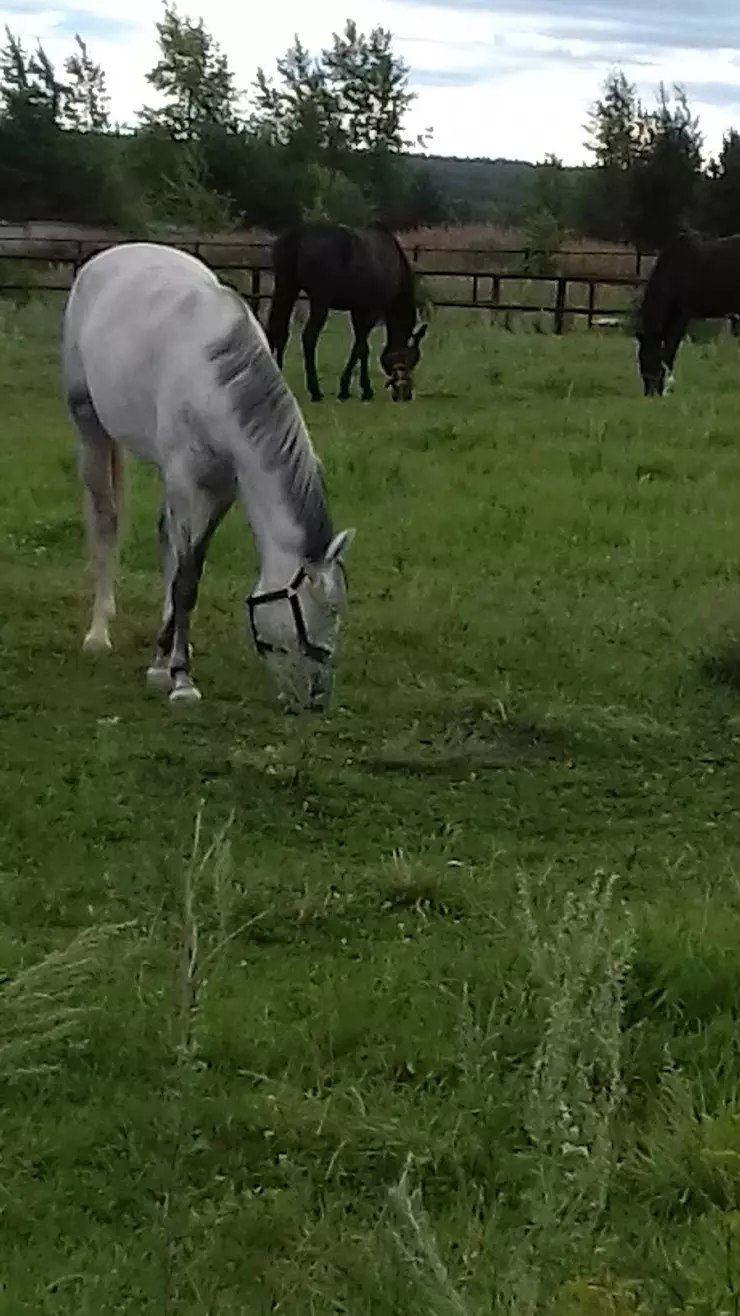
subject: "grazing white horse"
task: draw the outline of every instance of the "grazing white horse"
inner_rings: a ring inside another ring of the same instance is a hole
[[[66,399],[78,433],[79,472],[84,489],[94,596],[91,624],[83,645],[87,651],[110,650],[109,623],[114,616],[123,448],[157,466],[162,486],[159,532],[164,586],[163,616],[148,680],[167,689],[172,700],[200,699],[190,669],[189,625],[210,538],[234,501],[239,501],[252,528],[260,558],[259,579],[246,604],[254,642],[275,673],[282,698],[291,695],[311,707],[321,707],[328,697],[340,618],[347,596],[342,558],[354,532],[333,533],[322,472],[297,405],[272,357],[261,325],[242,300],[195,257],[152,242],[116,246],[92,257],[79,271],[66,304],[63,332],[63,377]]]

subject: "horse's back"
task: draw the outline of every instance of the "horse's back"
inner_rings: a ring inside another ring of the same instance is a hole
[[[107,249],[91,259],[79,271],[67,304],[65,315],[65,337],[75,334],[91,342],[99,332],[108,335],[137,321],[147,337],[156,337],[165,323],[187,308],[207,299],[213,302],[213,294],[220,286],[216,276],[203,264],[187,253],[175,249],[148,243],[131,243]],[[184,325],[197,331],[197,321],[183,313]]]
[[[64,328],[64,375],[68,393],[85,389],[104,428],[114,437],[141,450],[155,437],[162,415],[198,390],[210,387],[209,346],[227,331],[236,314],[233,302],[214,274],[200,262],[177,249],[142,243],[111,248],[90,260],[79,272],[66,306]]]
[[[353,228],[344,225],[318,221],[307,223],[287,234],[281,250],[279,238],[274,250],[276,275],[280,273],[281,257],[285,257],[286,275],[289,258],[291,267],[288,275],[310,298],[322,302],[333,310],[350,311],[369,306],[380,311],[396,295],[403,276],[402,256],[392,235],[380,227]]]
[[[729,312],[740,310],[740,234],[718,239],[705,239],[692,234],[679,234],[660,251],[646,285],[643,300],[644,313],[650,314],[653,309],[663,317],[669,314],[688,315],[692,318],[722,316]]]
[[[699,259],[694,292],[697,302],[709,306],[704,315],[723,314],[728,311],[740,311],[740,234],[699,243]]]

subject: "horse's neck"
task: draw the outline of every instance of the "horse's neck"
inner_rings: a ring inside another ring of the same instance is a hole
[[[257,588],[262,591],[285,586],[295,574],[303,559],[304,532],[293,517],[286,503],[278,473],[264,468],[254,454],[242,455],[236,464],[239,500],[253,533],[259,557],[259,578]]]
[[[386,317],[387,347],[392,349],[406,345],[414,329],[416,317],[416,309],[413,297],[404,289],[389,307]]]

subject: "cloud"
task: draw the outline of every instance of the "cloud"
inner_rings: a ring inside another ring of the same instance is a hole
[[[646,102],[652,102],[659,81],[685,83],[700,118],[708,148],[716,151],[727,128],[740,116],[740,4],[735,0],[712,0],[702,8],[696,0],[575,0],[534,0],[526,10],[512,0],[374,0],[370,18],[361,20],[362,27],[378,24],[392,30],[395,50],[406,60],[417,98],[409,114],[409,137],[432,127],[431,149],[443,154],[539,159],[552,150],[570,164],[583,162],[586,115],[611,67],[619,63]],[[0,26],[8,24],[28,48],[41,40],[55,64],[61,67],[77,31],[89,42],[93,57],[105,67],[115,118],[132,123],[142,103],[157,103],[145,75],[157,60],[156,22],[162,8],[155,0],[51,0],[0,0]],[[262,7],[256,24],[251,9],[228,0],[180,0],[181,11],[195,17],[202,11],[208,27],[228,55],[239,86],[248,90],[260,65],[269,72],[297,34],[310,51],[319,52],[346,23],[348,0],[324,0],[312,7],[303,0],[284,0]]]
[[[690,82],[685,85],[690,101],[697,102],[712,106],[733,109],[740,112],[740,82],[736,83],[709,81],[704,82]]]
[[[38,14],[43,12],[44,7],[38,3],[38,0],[5,0],[2,6],[2,13],[4,17],[8,15],[19,14]]]
[[[672,48],[709,49],[736,49],[740,47],[740,10],[734,0],[712,0],[711,5],[700,5],[694,0],[586,0],[537,0],[525,11],[511,0],[450,0],[450,4],[440,3],[439,8],[499,18],[522,31],[529,31],[564,40],[584,39],[625,49]],[[398,0],[399,8],[412,10],[425,0]]]
[[[446,69],[412,68],[411,73],[414,88],[457,88],[485,84],[489,81],[491,74],[490,67],[485,65],[478,68]]]
[[[99,14],[89,10],[70,9],[59,15],[51,28],[56,38],[73,40],[78,34],[86,41],[120,42],[136,32],[136,26],[130,22]]]

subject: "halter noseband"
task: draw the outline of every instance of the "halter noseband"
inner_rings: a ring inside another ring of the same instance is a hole
[[[320,664],[328,663],[332,657],[332,652],[328,647],[313,643],[309,638],[298,593],[299,588],[307,577],[304,566],[300,566],[287,586],[255,595],[250,595],[247,601],[250,624],[255,645],[259,654],[272,653],[288,653],[287,649],[282,646],[276,646],[262,639],[257,632],[254,615],[255,609],[261,605],[286,600],[290,605],[293,616],[299,647],[304,656]]]

